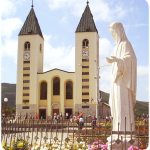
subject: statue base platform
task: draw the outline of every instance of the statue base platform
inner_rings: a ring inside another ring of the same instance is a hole
[[[107,141],[108,149],[108,150],[112,150],[110,149],[115,150],[128,150],[128,149],[131,145],[139,147],[138,146],[138,142],[135,136],[134,137],[133,135],[131,140],[131,136],[127,135],[126,134],[126,139],[124,135],[119,135],[119,139],[118,140],[118,135],[112,135],[112,139],[111,140],[111,136],[107,138],[108,142]]]

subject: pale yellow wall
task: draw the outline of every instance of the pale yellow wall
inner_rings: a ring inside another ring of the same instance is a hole
[[[18,61],[17,66],[17,78],[16,93],[16,106],[18,104],[22,104],[22,103],[23,87],[22,89],[23,86],[23,68],[22,70],[23,66],[23,54],[24,50],[23,45],[20,44],[20,41],[22,41],[19,37],[18,39],[18,50],[17,63]]]
[[[82,92],[89,92],[89,89],[83,89]]]
[[[82,76],[82,79],[88,79],[89,77],[89,75],[82,75],[82,72],[80,73]],[[82,83],[82,80],[81,81]]]
[[[40,55],[42,56],[38,56],[39,51],[39,47],[38,46],[40,42],[44,47],[44,39],[40,37],[42,36],[36,35],[20,35],[22,36],[18,36],[18,58],[17,63],[18,61],[17,72],[17,80],[16,97],[16,105],[21,104],[25,105],[30,104],[36,104],[37,102],[37,88],[37,73],[38,71],[41,72],[43,71],[43,54]],[[28,40],[30,43],[30,51],[24,51],[24,45]],[[30,58],[26,60],[26,59],[23,58],[24,53],[26,53],[26,52],[30,53]],[[28,86],[31,88],[28,90],[23,90],[23,86]],[[26,74],[30,74],[30,76],[28,77],[23,77],[23,73]],[[23,70],[23,67],[30,67],[30,70]],[[30,80],[30,83],[23,83],[23,80]],[[29,99],[29,103],[23,103],[23,99],[25,100]],[[28,93],[31,95],[29,96],[23,96],[23,93]],[[30,64],[24,64],[23,61],[30,61]]]
[[[74,105],[73,100],[65,100],[64,103],[64,107],[73,107],[74,110]]]
[[[82,72],[89,72],[89,68],[82,68]]]
[[[97,96],[97,80],[94,79],[94,76],[97,76],[98,70],[97,71],[98,64],[97,59],[99,59],[99,56],[97,56],[98,46],[97,42],[99,41],[99,37],[97,33],[98,32],[77,32],[75,36],[75,80],[76,78],[75,87],[76,88],[75,90],[76,94],[75,101],[76,104],[82,104],[82,92],[85,91],[85,92],[89,91],[89,100],[91,97],[95,100]],[[89,41],[89,57],[83,57],[82,56],[82,42],[84,39],[88,39]],[[83,68],[82,70],[82,66],[79,66],[79,64],[84,65],[89,65],[89,75],[82,75],[82,71],[85,72]],[[84,79],[89,78],[89,90],[87,89],[82,89],[82,84],[86,85],[86,83],[82,82],[82,78]],[[89,62],[82,62],[82,59],[87,59],[89,58]],[[89,101],[90,103],[90,100]]]
[[[47,100],[39,100],[39,107],[47,107]]]
[[[82,86],[90,85],[89,84],[89,82],[82,82]],[[82,90],[83,90],[83,89],[82,88]]]
[[[47,90],[48,88],[47,94],[47,98],[46,102],[47,108],[47,115],[49,116],[53,115],[51,114],[52,110],[52,107],[51,107],[53,103],[57,103],[60,104],[60,113],[61,111],[63,115],[64,113],[64,107],[73,107],[74,114],[75,110],[74,106],[75,92],[74,91],[75,87],[74,81],[75,79],[75,73],[64,72],[64,71],[59,70],[55,69],[48,72],[46,72],[42,74],[38,74],[37,77],[37,89],[39,89],[39,86],[42,81],[46,81],[47,83]],[[67,80],[72,81],[73,81],[73,100],[65,100],[65,89],[64,87]],[[53,95],[53,80],[55,77],[59,77],[60,79],[60,95],[58,96]],[[44,100],[40,100],[40,90],[37,94],[38,100],[38,107],[40,107],[42,106],[42,102],[40,102]]]
[[[51,103],[56,103],[60,104],[60,96],[54,95],[53,96],[53,92],[51,98]],[[51,85],[52,85],[52,84],[51,83]]]

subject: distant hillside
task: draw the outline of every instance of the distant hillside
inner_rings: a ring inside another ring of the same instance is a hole
[[[8,98],[8,102],[7,105],[10,106],[15,106],[16,100],[16,84],[2,83],[1,86],[1,103],[4,103],[4,98],[6,97]],[[149,102],[137,101],[137,102],[134,109],[135,110],[137,115],[142,115],[143,113],[147,114],[149,109]],[[101,92],[102,102],[104,102],[108,104],[109,100],[109,94],[102,91],[99,92]]]
[[[144,113],[145,114],[149,113],[149,102],[137,101],[136,102],[136,106],[135,104],[134,110],[136,110],[135,114],[136,113],[138,115],[142,115]]]
[[[149,102],[138,101],[137,99],[136,104],[134,108],[134,111],[136,115],[142,115],[144,113],[145,114],[149,113]],[[109,102],[109,93],[106,93],[102,91],[100,91],[102,99],[102,102],[104,102],[108,104]]]
[[[108,104],[109,102],[109,94],[102,91],[100,91],[100,97],[102,97],[102,102],[104,102]]]
[[[4,98],[8,98],[7,106],[15,106],[16,100],[16,84],[2,83],[1,86],[1,103],[4,107],[5,103],[4,105]]]

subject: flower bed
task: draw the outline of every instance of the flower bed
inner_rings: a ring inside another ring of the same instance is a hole
[[[100,140],[91,144],[87,145],[85,145],[85,142],[80,142],[79,144],[76,140],[74,143],[69,141],[69,142],[57,140],[58,141],[51,140],[50,142],[49,138],[46,142],[43,138],[40,144],[40,139],[31,146],[28,141],[24,141],[23,139],[17,139],[15,142],[13,139],[12,144],[11,148],[5,141],[2,145],[3,147],[3,150],[60,150],[60,146],[62,150],[94,150],[108,150],[108,146],[105,144]],[[130,150],[146,150],[146,149],[148,146],[148,144],[144,145],[141,141],[139,144],[139,148],[135,146],[131,146],[127,149]]]

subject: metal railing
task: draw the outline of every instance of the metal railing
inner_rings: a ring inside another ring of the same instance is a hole
[[[79,144],[82,140],[83,141],[87,144],[91,144],[95,141],[103,140],[103,143],[108,143],[107,139],[110,135],[111,136],[111,140],[114,134],[118,135],[118,138],[115,142],[118,144],[123,141],[119,139],[120,136],[124,135],[125,139],[128,134],[131,138],[129,142],[131,145],[135,142],[132,136],[136,136],[139,146],[139,142],[142,141],[145,145],[148,141],[149,135],[148,127],[148,123],[149,121],[150,120],[146,119],[143,121],[139,121],[139,120],[135,122],[136,126],[135,127],[136,131],[126,131],[126,120],[125,123],[125,130],[123,131],[119,131],[119,122],[118,125],[118,131],[112,131],[112,124],[109,123],[99,118],[97,120],[95,125],[91,123],[92,119],[87,118],[84,118],[84,125],[80,123],[77,124],[76,122],[69,122],[71,121],[62,117],[61,119],[56,121],[52,117],[49,119],[27,119],[25,120],[20,118],[16,119],[2,119],[1,124],[1,142],[5,142],[11,145],[12,145],[11,141],[14,140],[18,139],[22,139],[28,141],[31,145],[32,146],[35,141],[43,139],[45,140],[49,139],[51,144],[51,140],[57,141],[58,139],[61,141],[65,140],[66,142],[71,141],[74,143],[75,139]],[[125,150],[126,148],[126,142],[125,144]],[[131,130],[132,128],[132,123],[131,125]]]

